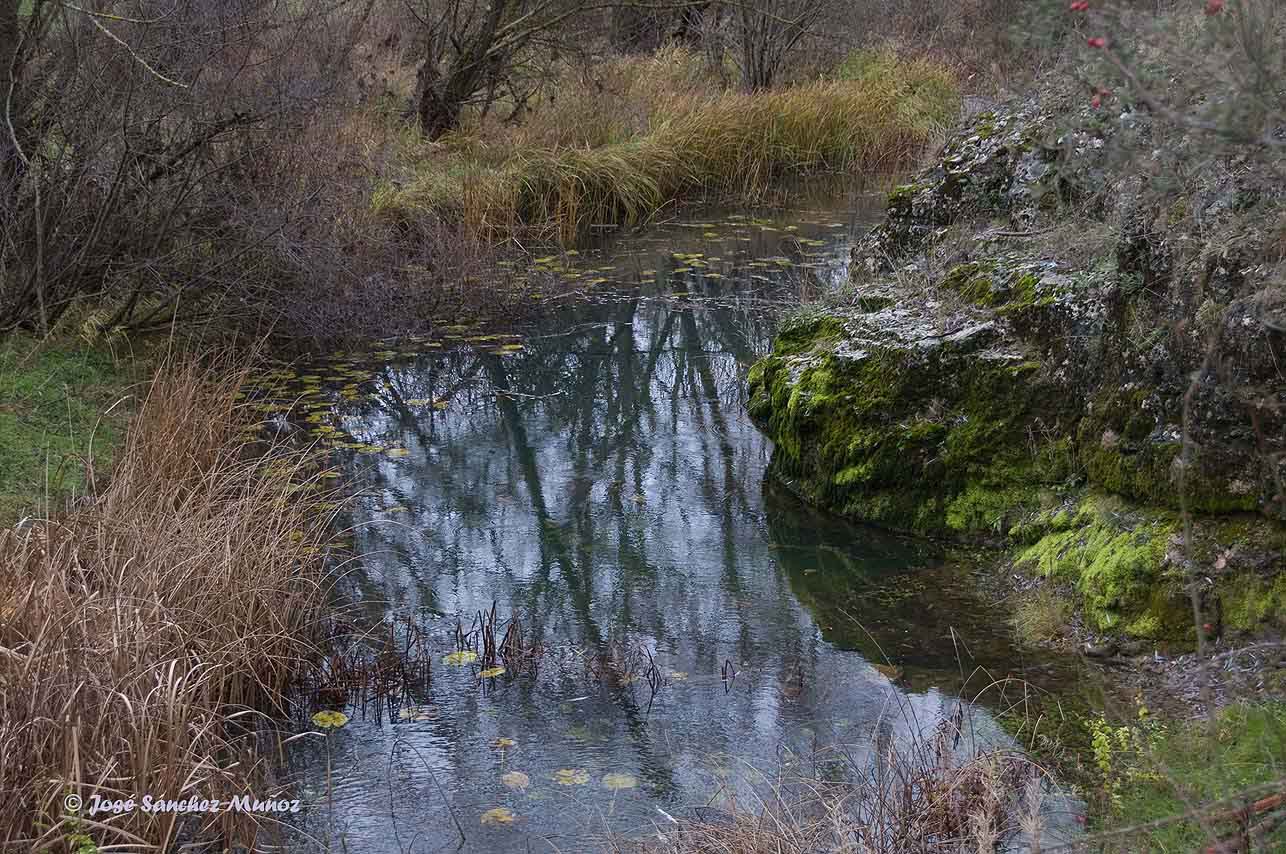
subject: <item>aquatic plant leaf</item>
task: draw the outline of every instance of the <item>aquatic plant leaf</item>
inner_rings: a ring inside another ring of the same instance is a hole
[[[517,742],[514,739],[506,737],[498,737],[491,742],[492,747],[502,750],[511,747],[516,746]]]
[[[340,728],[349,723],[349,717],[345,714],[341,712],[330,710],[323,710],[313,714],[311,718],[313,724],[323,729]]]
[[[633,788],[637,786],[638,782],[637,778],[629,774],[621,773],[608,773],[602,779],[602,784],[608,789],[614,791]]]
[[[526,789],[530,784],[530,777],[524,772],[515,770],[506,773],[501,776],[501,782],[507,788],[516,791],[521,791]]]
[[[461,666],[469,664],[477,660],[477,653],[469,650],[452,652],[443,657],[443,663],[453,666]]]
[[[482,670],[478,675],[482,678],[494,678],[504,673],[505,672],[505,668],[501,666],[497,666]]]
[[[508,807],[495,807],[484,812],[480,818],[480,823],[483,825],[495,826],[512,824],[515,820],[516,816]]]
[[[431,720],[437,717],[438,713],[436,707],[430,706],[408,706],[401,709],[398,716],[403,720],[412,721],[418,721]]]
[[[589,779],[589,773],[583,769],[559,769],[554,775],[553,779],[560,785],[582,785],[588,783]]]

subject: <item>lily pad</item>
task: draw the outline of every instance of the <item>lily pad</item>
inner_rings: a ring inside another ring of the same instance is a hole
[[[410,706],[400,709],[399,716],[402,720],[413,721],[420,721],[431,720],[437,717],[438,713],[436,707],[430,706]]]
[[[480,819],[480,823],[485,826],[496,826],[512,824],[515,821],[516,817],[512,810],[506,807],[495,807],[484,812]]]
[[[347,724],[350,720],[348,716],[342,712],[330,710],[325,710],[314,713],[311,718],[313,724],[323,729],[340,728]]]
[[[553,779],[560,785],[583,785],[589,782],[589,773],[583,769],[559,769],[554,775]]]
[[[507,788],[516,791],[521,791],[526,789],[530,784],[530,777],[524,772],[515,770],[503,774],[500,779],[503,785]]]
[[[631,775],[623,773],[608,773],[602,779],[602,784],[608,789],[614,791],[633,788],[637,786],[638,782],[637,778]]]
[[[477,653],[469,650],[452,652],[443,657],[443,663],[453,666],[461,666],[469,664],[477,660]]]

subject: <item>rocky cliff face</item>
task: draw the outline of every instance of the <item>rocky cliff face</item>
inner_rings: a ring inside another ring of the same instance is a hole
[[[1139,114],[1105,116],[1089,111],[1057,120],[1030,106],[978,114],[950,139],[935,164],[889,194],[887,219],[858,243],[852,294],[786,324],[769,355],[751,371],[751,415],[778,445],[770,473],[809,500],[847,516],[910,532],[1008,544],[1025,567],[1076,586],[1090,625],[1153,638],[1192,633],[1191,591],[1204,601],[1214,631],[1286,628],[1286,489],[1286,221],[1283,189],[1265,164],[1227,159],[1183,175],[1195,139],[1154,140],[1156,129]],[[1184,510],[1195,521],[1185,539]]]

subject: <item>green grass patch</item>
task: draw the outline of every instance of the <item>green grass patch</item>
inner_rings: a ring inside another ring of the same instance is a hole
[[[491,140],[465,135],[436,146],[427,143],[404,153],[413,175],[409,180],[378,187],[372,202],[378,211],[394,217],[437,216],[459,221],[480,232],[499,235],[520,227],[543,229],[569,240],[593,224],[637,225],[668,205],[692,197],[754,198],[785,176],[821,171],[878,173],[892,171],[917,154],[958,112],[959,97],[948,71],[935,64],[878,56],[865,60],[859,74],[761,92],[669,93],[640,109],[647,120],[625,135],[615,131],[604,140],[587,138],[582,144],[541,144],[538,136]],[[606,115],[593,117],[594,125],[629,126]],[[561,97],[575,100],[574,90]]]
[[[42,346],[25,337],[12,336],[0,341],[0,523],[11,523],[24,513],[42,513],[84,489],[90,464],[96,475],[102,475],[121,437],[129,401],[113,407],[124,395],[137,373],[104,351],[66,343]]]
[[[1212,730],[1203,722],[1123,728],[1101,725],[1094,739],[1094,755],[1106,781],[1109,809],[1100,829],[1110,831],[1147,823],[1172,820],[1145,832],[1117,838],[1105,848],[1112,851],[1192,852],[1237,834],[1238,821],[1218,816],[1286,789],[1286,703],[1277,701],[1259,705],[1239,705],[1221,711]],[[1262,839],[1254,850],[1286,851],[1286,823]],[[1281,807],[1250,818],[1251,827]],[[1195,810],[1203,819],[1190,814]]]

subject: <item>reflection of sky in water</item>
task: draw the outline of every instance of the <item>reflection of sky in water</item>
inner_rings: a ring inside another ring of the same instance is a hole
[[[703,805],[748,798],[759,774],[775,774],[785,762],[810,775],[843,780],[868,771],[874,745],[900,745],[953,711],[961,673],[979,663],[998,675],[1016,660],[997,625],[999,614],[970,595],[968,579],[924,548],[818,515],[761,484],[771,447],[745,416],[745,371],[770,340],[770,299],[842,275],[850,230],[836,228],[824,219],[774,231],[735,221],[719,223],[720,239],[681,225],[655,231],[610,261],[622,274],[657,269],[657,282],[564,308],[514,355],[462,350],[381,367],[377,398],[348,407],[345,427],[361,441],[406,447],[406,457],[358,456],[350,469],[362,496],[353,514],[358,562],[348,569],[340,588],[371,615],[425,613],[435,642],[434,678],[411,720],[355,721],[332,738],[333,828],[354,851],[452,850],[459,843],[443,792],[476,851],[536,850],[591,851],[594,834],[639,831]],[[480,688],[471,669],[442,666],[455,623],[496,600],[502,617],[515,614],[554,649],[536,678],[504,676]],[[577,654],[593,659],[621,647],[647,647],[669,682],[654,699],[645,682],[591,681]],[[324,799],[324,754],[303,755],[313,799]],[[511,827],[482,827],[480,816],[500,805],[519,816]],[[907,671],[900,689],[872,665],[886,657]],[[552,778],[559,769],[585,769],[586,785],[561,785]],[[514,769],[530,775],[530,788],[511,792],[500,779]],[[602,783],[608,773],[631,775],[638,787],[611,790]],[[813,269],[783,265],[785,246]],[[700,268],[670,254],[702,252]],[[973,644],[962,658],[953,628]],[[725,661],[737,669],[731,684],[720,678]],[[310,824],[310,833],[327,833],[323,815]],[[445,409],[406,403],[446,399]],[[503,750],[491,746],[500,737],[517,743]]]

